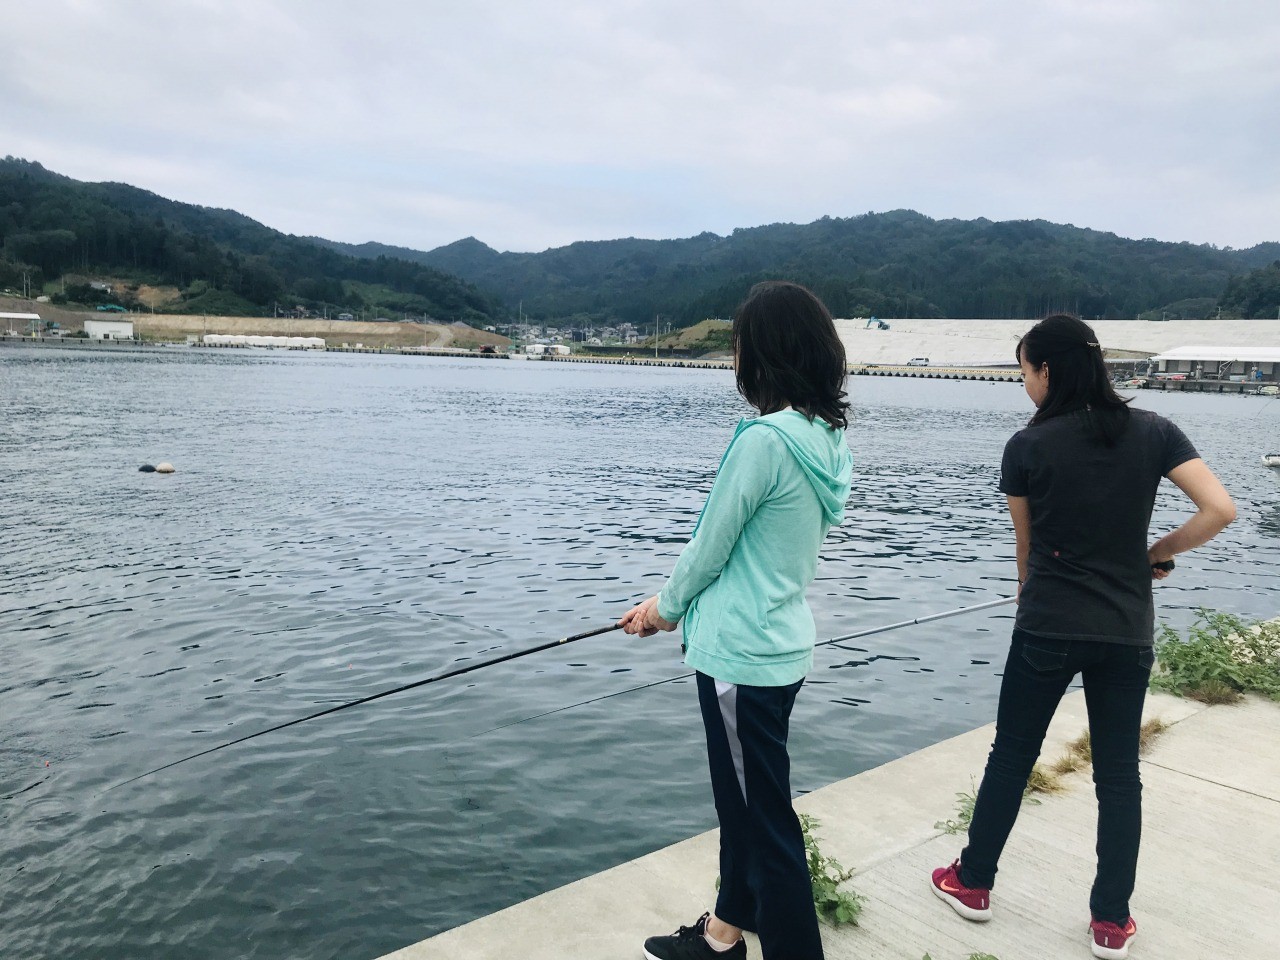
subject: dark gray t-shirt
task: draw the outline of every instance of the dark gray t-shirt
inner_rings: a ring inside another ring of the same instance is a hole
[[[1131,408],[1128,425],[1113,448],[1096,439],[1083,411],[1060,415],[1044,423],[1021,430],[1008,441],[1003,456],[999,490],[1028,500],[1031,519],[1031,542],[1027,573],[1016,616],[1017,628],[1044,637],[1091,640],[1146,646],[1153,643],[1154,619],[1151,572],[1147,557],[1149,524],[1159,481],[1178,465],[1198,457],[1197,451],[1176,424],[1148,411]]]

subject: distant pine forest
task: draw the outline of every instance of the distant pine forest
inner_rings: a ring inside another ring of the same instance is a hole
[[[1065,309],[1092,318],[1280,318],[1280,242],[1265,243],[1245,250],[1117,237],[1113,234],[1042,221],[936,220],[908,210],[823,219],[807,224],[774,224],[674,240],[625,239],[579,243],[538,253],[501,253],[471,237],[427,252],[373,243],[354,245],[284,234],[233,211],[182,204],[125,184],[80,182],[52,172],[37,163],[10,157],[0,161],[0,289],[68,302],[182,313],[350,317],[498,325],[520,317],[536,322],[688,326],[710,317],[728,318],[753,282],[783,278],[810,285],[839,317],[1025,318]]]

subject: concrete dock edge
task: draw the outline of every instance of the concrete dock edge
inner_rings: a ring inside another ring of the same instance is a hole
[[[1094,867],[1095,801],[1087,770],[1066,776],[1066,790],[1024,807],[1003,859],[990,924],[968,924],[929,894],[928,872],[958,856],[964,837],[943,835],[933,824],[955,814],[956,795],[979,778],[995,729],[991,724],[797,798],[796,809],[819,817],[823,852],[858,869],[851,885],[869,898],[860,927],[822,928],[828,959],[963,960],[978,951],[1003,959],[1088,957],[1088,893]],[[1254,696],[1235,706],[1211,706],[1153,693],[1145,713],[1171,725],[1143,759],[1145,831],[1133,911],[1141,930],[1132,947],[1132,960],[1270,959],[1280,933],[1280,705]],[[383,960],[610,958],[640,957],[643,938],[690,923],[714,902],[718,837],[713,830],[388,954]],[[1052,762],[1088,725],[1082,693],[1065,697],[1046,739],[1041,762]],[[759,957],[758,945],[749,937],[749,956]]]

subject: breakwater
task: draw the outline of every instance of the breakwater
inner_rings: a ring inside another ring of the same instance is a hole
[[[1015,369],[987,367],[887,365],[854,363],[848,365],[848,373],[852,375],[930,379],[975,380],[998,382],[1019,382],[1022,375]],[[732,369],[732,362],[727,359],[695,359],[636,356],[606,357],[572,355],[537,358],[557,362],[622,365]]]

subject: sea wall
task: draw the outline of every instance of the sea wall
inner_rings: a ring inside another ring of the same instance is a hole
[[[842,319],[835,322],[851,364],[901,365],[916,357],[928,357],[932,365],[1011,365],[1017,341],[1034,324],[1035,320],[944,320],[922,319],[888,320],[891,330],[864,329],[866,321]],[[1280,320],[1221,320],[1152,322],[1106,320],[1092,324],[1109,356],[1143,358],[1181,346],[1206,345],[1280,348]]]

